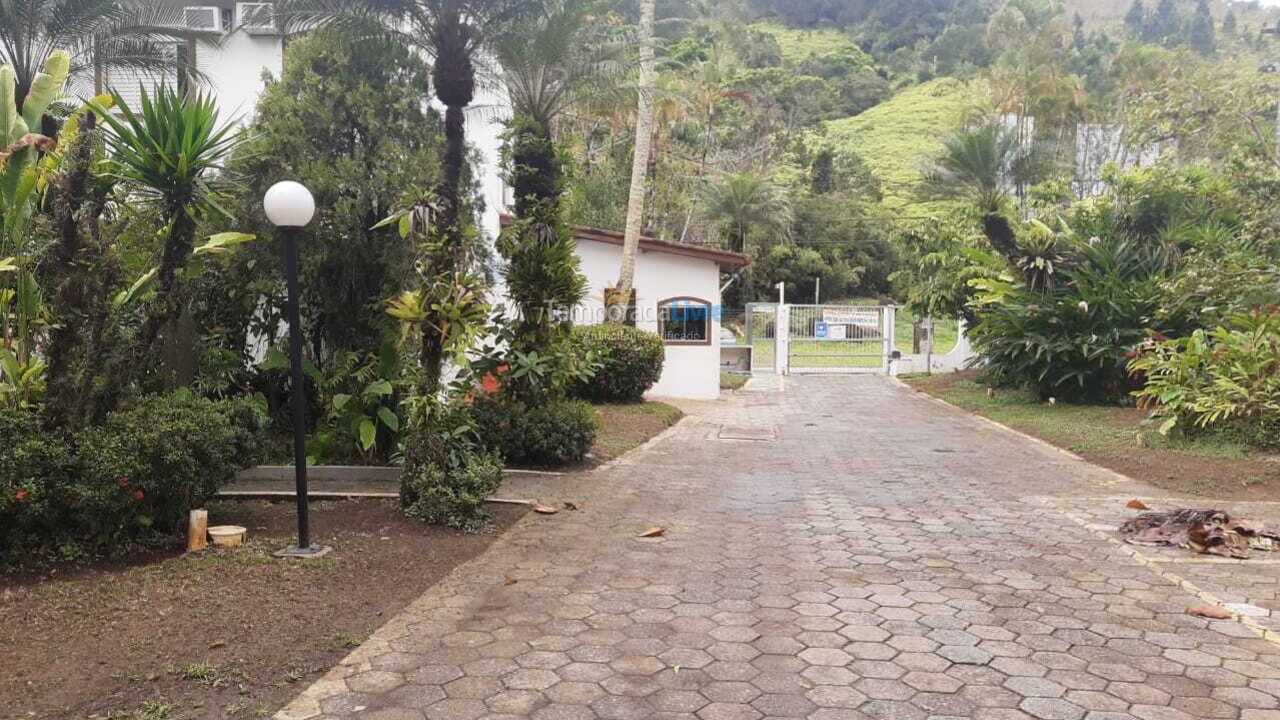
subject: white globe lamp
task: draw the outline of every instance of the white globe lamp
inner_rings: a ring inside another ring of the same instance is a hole
[[[314,198],[308,189],[300,183],[292,181],[283,181],[275,184],[266,192],[263,202],[266,215],[274,226],[288,228],[300,228],[310,223],[314,216],[316,208]]]

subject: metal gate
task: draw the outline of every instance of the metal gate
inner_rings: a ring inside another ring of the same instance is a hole
[[[777,349],[778,305],[769,303],[749,303],[745,309],[745,344],[752,348],[752,372],[774,372],[779,368],[776,361]]]
[[[785,373],[890,373],[893,364],[895,311],[892,306],[786,305],[782,314],[785,318],[786,331],[779,334],[784,340],[785,349],[779,348],[778,355],[785,358]]]

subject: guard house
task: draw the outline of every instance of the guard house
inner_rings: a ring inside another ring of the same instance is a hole
[[[635,274],[635,314],[637,327],[659,335],[664,341],[666,356],[662,377],[649,394],[655,397],[714,399],[719,398],[721,339],[721,287],[725,273],[731,273],[749,264],[748,256],[709,247],[683,244],[642,237],[639,243]],[[605,322],[604,290],[617,284],[622,258],[623,233],[591,228],[575,228],[574,233],[577,255],[588,284],[587,298],[574,312],[575,323],[586,325]]]

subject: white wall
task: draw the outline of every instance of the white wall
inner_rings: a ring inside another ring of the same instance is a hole
[[[246,124],[252,120],[258,99],[265,87],[262,76],[265,69],[276,79],[281,77],[283,62],[283,42],[279,36],[257,36],[238,30],[225,36],[219,46],[200,43],[196,49],[197,67],[208,77],[209,89],[218,100],[220,117],[224,122],[234,120]]]
[[[650,391],[649,396],[700,399],[715,399],[719,397],[720,343],[719,291],[720,275],[718,264],[714,261],[666,253],[641,251],[637,261],[635,286],[636,290],[637,327],[657,333],[657,302],[674,297],[695,297],[713,303],[711,344],[706,346],[666,345],[666,361],[661,379]],[[582,324],[594,324],[604,320],[604,289],[617,283],[623,249],[617,245],[581,239],[576,249],[589,285],[588,297],[576,312],[575,319]]]

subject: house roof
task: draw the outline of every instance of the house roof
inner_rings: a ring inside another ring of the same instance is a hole
[[[747,255],[710,247],[673,242],[642,236],[639,242],[640,251],[679,255],[712,261],[724,268],[740,268],[751,264],[751,259]],[[624,234],[620,232],[579,226],[573,229],[575,239],[599,242],[621,246],[624,242]],[[504,213],[501,217],[501,223],[504,228],[511,223],[512,216]]]

